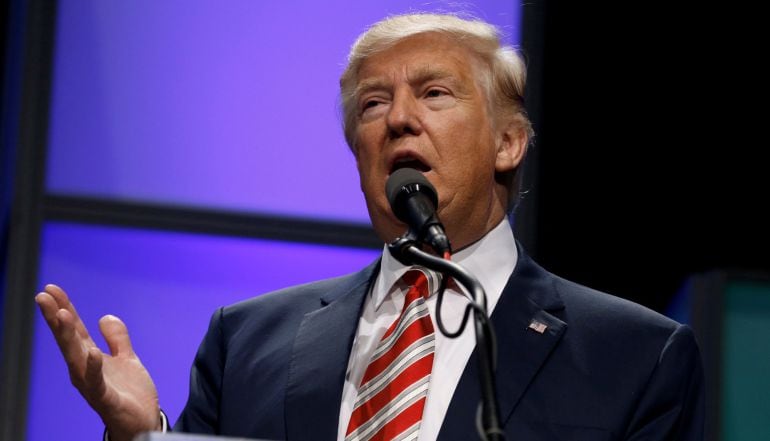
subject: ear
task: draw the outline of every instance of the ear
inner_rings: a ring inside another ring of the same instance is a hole
[[[528,135],[526,130],[517,117],[512,120],[508,121],[506,126],[502,127],[499,134],[495,165],[495,169],[497,173],[503,173],[511,171],[518,167],[525,155],[528,142]]]

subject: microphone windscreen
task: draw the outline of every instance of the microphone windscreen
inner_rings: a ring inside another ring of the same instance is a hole
[[[401,168],[391,174],[386,183],[386,193],[389,202],[394,211],[398,211],[397,207],[398,203],[399,195],[407,195],[414,192],[419,192],[424,194],[430,198],[434,205],[434,210],[438,203],[438,199],[436,190],[423,174],[417,170],[412,168]]]

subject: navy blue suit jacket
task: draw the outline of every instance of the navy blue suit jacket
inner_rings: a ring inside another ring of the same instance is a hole
[[[545,441],[566,440],[702,440],[704,407],[703,376],[699,352],[690,329],[639,305],[569,282],[545,271],[522,252],[492,317],[498,344],[497,388],[502,424],[509,440]],[[180,431],[281,440],[335,441],[341,398],[348,360],[362,305],[379,267],[377,261],[358,273],[278,291],[217,310],[192,367],[190,397],[174,429]],[[463,373],[443,423],[438,440],[468,441],[477,439],[473,419],[480,397],[474,352]],[[548,325],[542,334],[527,328],[533,319]]]

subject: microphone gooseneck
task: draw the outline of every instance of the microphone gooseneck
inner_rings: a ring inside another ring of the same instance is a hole
[[[451,251],[451,245],[442,225],[436,214],[438,203],[437,192],[430,182],[416,169],[405,168],[394,171],[386,182],[386,195],[393,211],[397,218],[408,225],[412,234],[420,241],[427,243],[440,255]]]

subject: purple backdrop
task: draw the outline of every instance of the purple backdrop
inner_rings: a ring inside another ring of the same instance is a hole
[[[336,107],[338,81],[350,44],[366,26],[387,15],[412,10],[447,9],[458,2],[418,2],[402,0],[383,2],[279,2],[244,0],[222,2],[137,0],[126,2],[63,0],[59,2],[54,67],[47,188],[50,192],[212,207],[236,210],[368,222],[365,206],[358,185],[354,161],[345,144]],[[463,2],[466,11],[499,25],[509,34],[516,37],[519,9],[512,1]]]
[[[316,218],[368,222],[353,159],[344,142],[337,110],[337,83],[350,44],[365,27],[387,15],[412,10],[457,10],[457,1],[421,2],[398,0],[383,2],[276,2],[245,0],[213,2],[183,0],[114,2],[94,0],[59,0],[53,74],[46,190],[50,193],[87,196]],[[218,306],[289,285],[354,271],[375,259],[376,251],[48,222],[44,230],[39,283],[58,283],[71,293],[92,332],[100,316],[112,312],[125,320],[131,330],[136,349],[154,376],[164,407],[174,420],[186,400],[188,370],[211,313]],[[71,386],[54,341],[38,316],[35,323],[28,420],[28,441],[97,439],[102,425]],[[499,1],[461,2],[463,10],[501,26],[513,44],[518,41],[519,2]]]
[[[129,328],[135,349],[153,376],[159,391],[162,405],[172,420],[176,419],[187,397],[189,369],[198,346],[207,328],[209,318],[216,308],[279,288],[356,271],[374,260],[379,254],[379,250],[360,249],[201,235],[59,223],[48,223],[44,229],[40,278],[42,285],[53,281],[67,290],[95,340],[107,351],[98,330],[98,319],[109,312],[122,318]],[[66,366],[42,317],[36,314],[29,403],[28,441],[98,440],[102,425],[99,419],[88,407],[69,382]]]

